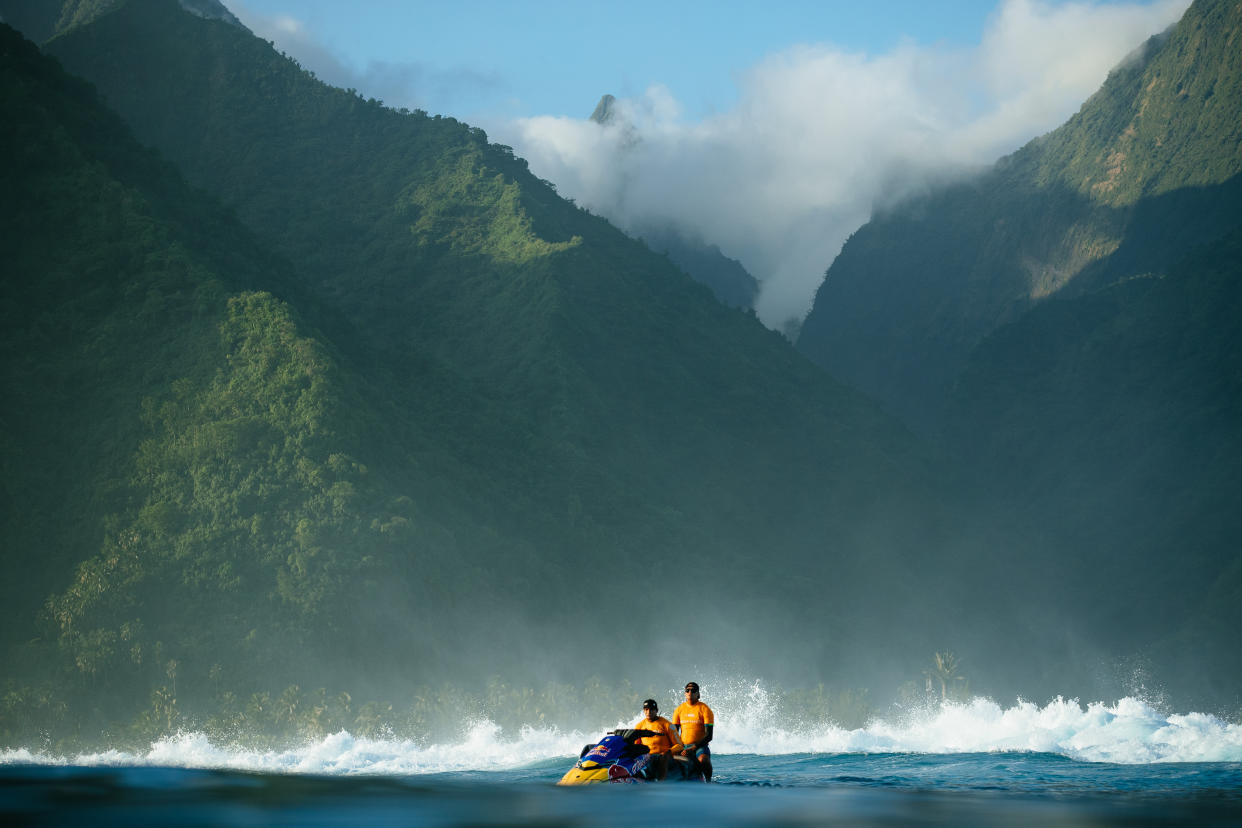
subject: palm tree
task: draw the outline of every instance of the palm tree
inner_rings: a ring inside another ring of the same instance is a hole
[[[929,692],[933,690],[935,681],[939,683],[942,700],[947,700],[950,694],[950,687],[954,688],[952,694],[955,698],[965,692],[967,678],[959,673],[960,663],[959,659],[951,652],[935,652],[934,657],[934,666],[924,671],[927,681],[927,688]]]

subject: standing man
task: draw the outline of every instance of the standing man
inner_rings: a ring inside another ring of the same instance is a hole
[[[712,768],[708,745],[713,738],[714,716],[712,710],[699,700],[699,685],[691,680],[685,687],[686,701],[679,705],[674,712],[672,723],[677,728],[684,746],[683,754],[695,762],[703,774],[705,781],[711,782]]]
[[[669,720],[658,715],[658,706],[655,700],[648,698],[643,703],[644,716],[633,728],[657,733],[657,735],[640,739],[648,749],[654,760],[657,778],[662,780],[666,777],[670,756],[675,752],[680,752],[682,746],[677,734]]]

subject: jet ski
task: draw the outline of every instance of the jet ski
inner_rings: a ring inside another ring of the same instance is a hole
[[[557,785],[583,785],[603,782],[612,783],[637,783],[658,781],[655,758],[644,745],[636,740],[660,735],[653,731],[638,729],[619,729],[611,731],[598,742],[584,746],[576,763],[559,781]],[[687,758],[672,756],[669,761],[665,781],[703,780],[702,775]]]

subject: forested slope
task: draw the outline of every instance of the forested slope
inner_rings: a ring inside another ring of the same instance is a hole
[[[1196,1],[1176,27],[1145,45],[1061,128],[1033,142],[979,178],[946,187],[877,216],[851,239],[827,274],[798,346],[839,375],[874,393],[956,456],[972,490],[962,526],[974,539],[960,569],[982,597],[979,610],[1023,617],[1035,636],[1062,636],[1072,651],[1103,664],[1125,653],[1159,687],[1199,696],[1196,703],[1236,706],[1242,663],[1226,629],[1242,592],[1235,543],[1242,526],[1242,389],[1239,385],[1239,239],[1242,217],[1242,3]]]
[[[976,482],[982,503],[988,503],[996,544],[1017,534],[1033,539],[1030,553],[1000,566],[981,560],[980,569],[1008,579],[1021,572],[1033,604],[1078,606],[1076,627],[1112,641],[1117,651],[1147,654],[1163,687],[1212,703],[1234,699],[1242,664],[1228,631],[1242,605],[1236,540],[1242,532],[1242,351],[1235,327],[1242,311],[1242,228],[1216,242],[1188,251],[1183,259],[1157,274],[1131,278],[1081,296],[1050,300],[994,334],[976,349],[951,401],[949,436]]]
[[[381,694],[443,680],[478,682],[494,674],[545,679],[678,668],[639,657],[632,644],[680,624],[709,624],[718,642],[700,656],[812,670],[866,651],[841,625],[869,607],[873,587],[902,595],[920,581],[918,555],[938,509],[927,452],[869,401],[828,379],[750,315],[724,307],[661,256],[562,199],[507,150],[455,120],[396,111],[322,84],[238,26],[186,13],[174,0],[133,0],[62,31],[46,47],[98,86],[100,98],[8,32],[5,117],[18,124],[9,160],[61,148],[38,164],[4,162],[16,268],[6,270],[6,387],[21,388],[4,417],[19,424],[5,447],[5,485],[21,493],[2,518],[15,541],[6,558],[23,570],[21,610],[8,630],[14,666],[7,723],[69,701],[78,729],[144,712],[147,723],[195,708],[238,713],[240,700],[291,685]],[[819,631],[793,658],[769,646],[794,619]],[[626,635],[576,625],[608,596]],[[885,657],[893,664],[933,646],[927,629]],[[66,127],[85,118],[108,124],[108,156],[95,133]],[[116,107],[148,151],[100,103]],[[642,590],[657,571],[669,586]]]
[[[681,500],[701,487],[676,478],[683,469],[723,466],[705,477],[744,477],[764,464],[802,466],[807,441],[830,440],[809,450],[817,456],[867,455],[872,440],[889,440],[862,400],[821,378],[753,320],[705,301],[707,292],[604,222],[562,201],[503,147],[488,144],[481,132],[449,119],[398,113],[315,81],[266,44],[233,27],[184,15],[173,2],[133,2],[52,42],[51,50],[96,84],[143,138],[173,159],[192,181],[211,189],[297,266],[313,290],[342,310],[398,370],[448,374],[476,389],[493,409],[457,451],[487,452],[490,477],[513,465],[522,477],[534,466],[550,466],[535,484],[551,488],[643,456],[641,478],[619,480],[620,489],[655,489],[660,501]],[[589,444],[587,464],[562,455],[567,469],[547,462],[561,447]],[[612,486],[591,517],[601,520],[620,491]],[[393,376],[394,392],[424,378]],[[511,421],[504,432],[488,437],[497,419]],[[866,429],[843,440],[841,430]],[[418,407],[420,393],[402,403]],[[745,445],[764,447],[748,457]],[[712,405],[724,393],[730,405]]]
[[[209,670],[227,665],[239,689],[260,669],[289,664],[291,655],[338,650],[347,633],[331,621],[348,592],[391,573],[393,544],[401,543],[409,584],[434,578],[427,525],[411,528],[411,503],[356,461],[364,434],[378,425],[339,354],[288,305],[256,287],[288,285],[292,272],[213,200],[189,188],[165,161],[136,144],[120,120],[101,107],[91,87],[65,74],[7,26],[3,31],[3,105],[5,116],[2,214],[6,262],[3,281],[3,468],[6,619],[6,716],[27,717],[22,694],[46,679],[62,703],[84,701],[78,692],[108,690],[93,705],[111,714],[144,705],[151,688],[165,682],[169,664],[181,664],[183,682],[203,692]]]
[[[1097,289],[1129,275],[1156,271],[1177,261],[1192,246],[1214,240],[1234,227],[1242,206],[1239,101],[1242,97],[1242,71],[1236,46],[1241,13],[1235,1],[1196,2],[1176,27],[1141,47],[1066,124],[1000,161],[985,175],[945,187],[878,214],[849,240],[827,274],[799,339],[799,349],[840,378],[879,398],[909,421],[931,430],[939,427],[947,397],[970,352],[989,333],[1051,295]]]
[[[681,682],[686,666],[758,671],[780,679],[897,685],[937,648],[956,647],[979,668],[978,691],[1112,693],[1118,659],[1149,658],[1158,666],[1221,664],[1181,688],[1220,702],[1239,670],[1226,623],[1236,591],[1237,355],[1228,321],[1236,311],[1237,183],[1226,151],[1237,120],[1213,109],[1238,100],[1228,34],[1237,30],[1238,3],[1196,4],[1180,27],[1121,70],[1068,126],[1001,163],[994,172],[879,216],[846,245],[812,314],[838,313],[827,329],[844,375],[915,418],[955,459],[932,452],[864,396],[828,377],[745,311],[725,307],[662,256],[558,196],[507,149],[455,119],[399,111],[325,85],[226,17],[190,13],[175,0],[64,4],[43,48],[98,88],[97,93],[8,30],[4,38],[3,229],[12,264],[3,274],[4,563],[25,575],[10,581],[3,727],[54,720],[60,734],[167,730],[197,714],[220,722],[379,729],[385,706],[350,703],[404,697],[418,728],[463,686],[510,687],[498,696],[522,715],[549,715],[531,684],[596,676],[594,698],[633,675]],[[1196,127],[1160,129],[1184,102]],[[1168,151],[1163,162],[1126,163],[1154,145]]]

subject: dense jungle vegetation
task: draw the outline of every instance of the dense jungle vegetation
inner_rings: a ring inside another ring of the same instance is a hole
[[[707,591],[717,633],[745,633],[737,652],[756,651],[787,623],[782,615],[752,621],[777,593],[821,624],[848,611],[847,573],[884,580],[911,547],[919,517],[931,475],[927,452],[870,402],[823,376],[747,313],[725,307],[663,257],[560,198],[507,149],[454,120],[395,110],[324,85],[242,29],[143,0],[67,29],[48,46],[67,61],[105,60],[92,81],[159,152],[143,148],[97,94],[11,30],[4,32],[4,105],[17,130],[6,134],[4,367],[6,377],[4,467],[6,560],[28,576],[7,582],[6,728],[17,734],[57,713],[59,736],[87,740],[179,721],[233,721],[243,706],[313,687],[325,700],[352,693],[353,707],[448,680],[467,686],[501,674],[578,684],[591,674],[621,681],[639,659],[630,643],[701,615]],[[701,559],[690,583],[668,576],[666,589],[633,590],[639,571]],[[604,597],[615,603],[624,638],[579,629]],[[155,53],[123,50],[133,63],[115,67],[111,37],[145,41]],[[881,537],[905,540],[859,561],[843,551]],[[156,84],[126,105],[132,70]],[[844,637],[824,636],[812,658],[849,645]],[[900,509],[902,525],[864,519]]]
[[[948,644],[962,651],[980,693],[1121,693],[1130,664],[1160,672],[1186,703],[1237,710],[1239,470],[1238,232],[1237,3],[1196,3],[1180,25],[1118,71],[1074,119],[986,173],[878,216],[854,236],[832,268],[798,346],[810,354],[831,339],[829,368],[877,400],[832,378],[744,310],[723,304],[670,260],[560,197],[507,148],[455,119],[400,110],[324,84],[234,22],[189,12],[175,0],[72,1],[14,20],[43,47],[0,25],[0,243],[0,476],[4,567],[0,742],[11,745],[117,744],[193,727],[222,739],[300,739],[336,730],[437,739],[476,713],[503,724],[603,721],[689,669],[752,670],[780,681],[782,699],[818,722],[860,723]],[[917,437],[886,410],[908,414]]]
[[[1056,629],[1066,640],[1108,642],[1103,651],[1144,653],[1169,691],[1229,697],[1242,667],[1237,648],[1223,646],[1222,630],[1237,622],[1242,593],[1236,540],[1242,528],[1238,457],[1242,456],[1242,390],[1235,322],[1239,309],[1238,237],[1242,230],[1242,69],[1242,3],[1195,2],[1176,26],[1143,45],[1066,124],[1001,161],[983,176],[947,185],[876,216],[853,236],[829,269],[798,347],[833,373],[872,394],[953,456],[975,494],[977,553],[969,566],[985,613],[1022,611],[1033,628]],[[983,584],[1022,581],[1021,595],[990,592]]]

